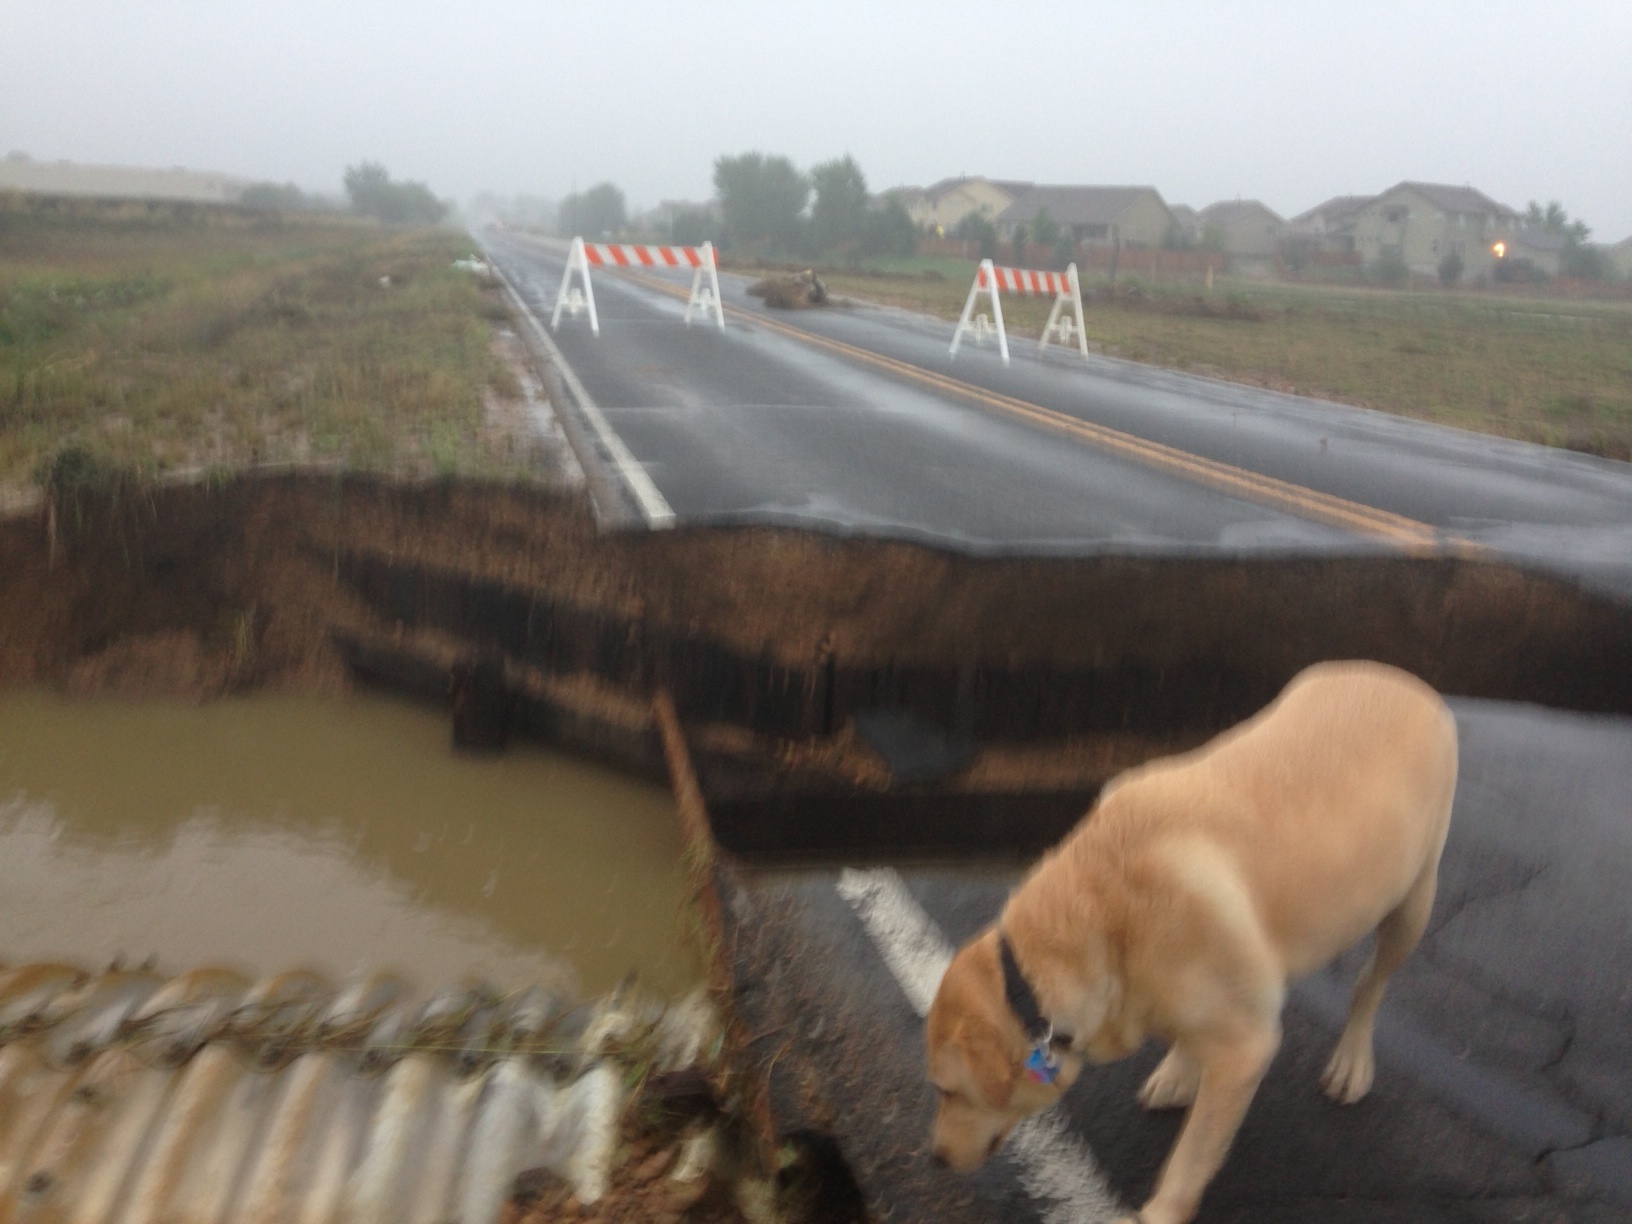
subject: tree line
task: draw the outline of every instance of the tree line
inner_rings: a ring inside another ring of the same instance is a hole
[[[393,180],[384,165],[376,162],[364,161],[346,168],[343,181],[350,212],[389,224],[432,225],[439,223],[450,212],[450,205],[436,197],[424,182]],[[336,211],[338,203],[322,195],[304,192],[294,183],[263,182],[250,185],[239,196],[238,203],[243,207],[266,212]]]
[[[706,239],[731,252],[758,256],[853,261],[872,255],[910,255],[915,251],[920,232],[898,199],[871,197],[864,173],[852,155],[835,158],[801,172],[788,157],[752,152],[718,158],[713,167],[714,205],[677,207],[664,219],[665,239],[681,245],[698,245]],[[598,239],[615,237],[630,227],[625,196],[613,183],[604,182],[562,200],[556,230],[563,235]]]

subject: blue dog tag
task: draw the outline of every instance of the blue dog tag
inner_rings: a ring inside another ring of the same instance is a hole
[[[1047,1045],[1040,1044],[1033,1047],[1024,1064],[1025,1073],[1033,1082],[1046,1085],[1054,1083],[1059,1075],[1059,1063]]]

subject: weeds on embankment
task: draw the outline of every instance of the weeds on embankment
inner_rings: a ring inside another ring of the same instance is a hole
[[[1144,285],[1124,276],[1114,298],[1101,283],[1084,285],[1089,346],[1109,355],[1352,404],[1439,423],[1627,460],[1632,457],[1632,305],[1515,297],[1480,291],[1439,292],[1221,282],[1209,296],[1199,286]],[[938,267],[929,275],[884,275],[821,271],[832,294],[895,305],[955,320],[961,311],[975,270],[972,262],[962,277]],[[1052,301],[1004,296],[1003,313],[1012,333],[1037,336]]]
[[[43,481],[66,453],[144,481],[182,468],[227,471],[265,462],[322,463],[406,474],[496,474],[509,460],[483,436],[484,391],[515,394],[515,376],[492,352],[493,323],[506,317],[494,291],[451,263],[472,248],[468,238],[454,231],[391,229],[335,217],[269,215],[224,208],[43,202],[0,196],[0,487]]]

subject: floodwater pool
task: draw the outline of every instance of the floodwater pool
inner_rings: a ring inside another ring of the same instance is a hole
[[[536,981],[602,992],[633,972],[645,987],[672,996],[698,981],[702,969],[680,935],[684,893],[678,825],[668,791],[569,756],[521,743],[500,756],[462,756],[450,750],[447,718],[427,708],[367,693],[341,699],[265,694],[206,703],[70,699],[42,690],[0,692],[0,961],[63,959],[96,969],[117,957],[132,965],[153,957],[164,974],[220,963],[255,976],[299,965],[338,979],[357,972],[392,970],[427,990],[476,976],[502,989]]]

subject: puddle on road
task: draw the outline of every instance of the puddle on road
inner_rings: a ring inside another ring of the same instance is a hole
[[[9,963],[58,958],[93,966],[121,954],[131,963],[155,954],[163,973],[223,962],[255,975],[301,964],[337,978],[362,969],[394,969],[427,990],[476,973],[501,986],[574,980],[585,992],[604,992],[631,970],[658,993],[678,994],[701,976],[678,934],[683,892],[677,820],[667,791],[562,755],[519,744],[499,758],[465,758],[450,751],[447,719],[423,708],[368,694],[339,700],[267,694],[206,704],[68,700],[47,692],[0,692],[0,958]]]

